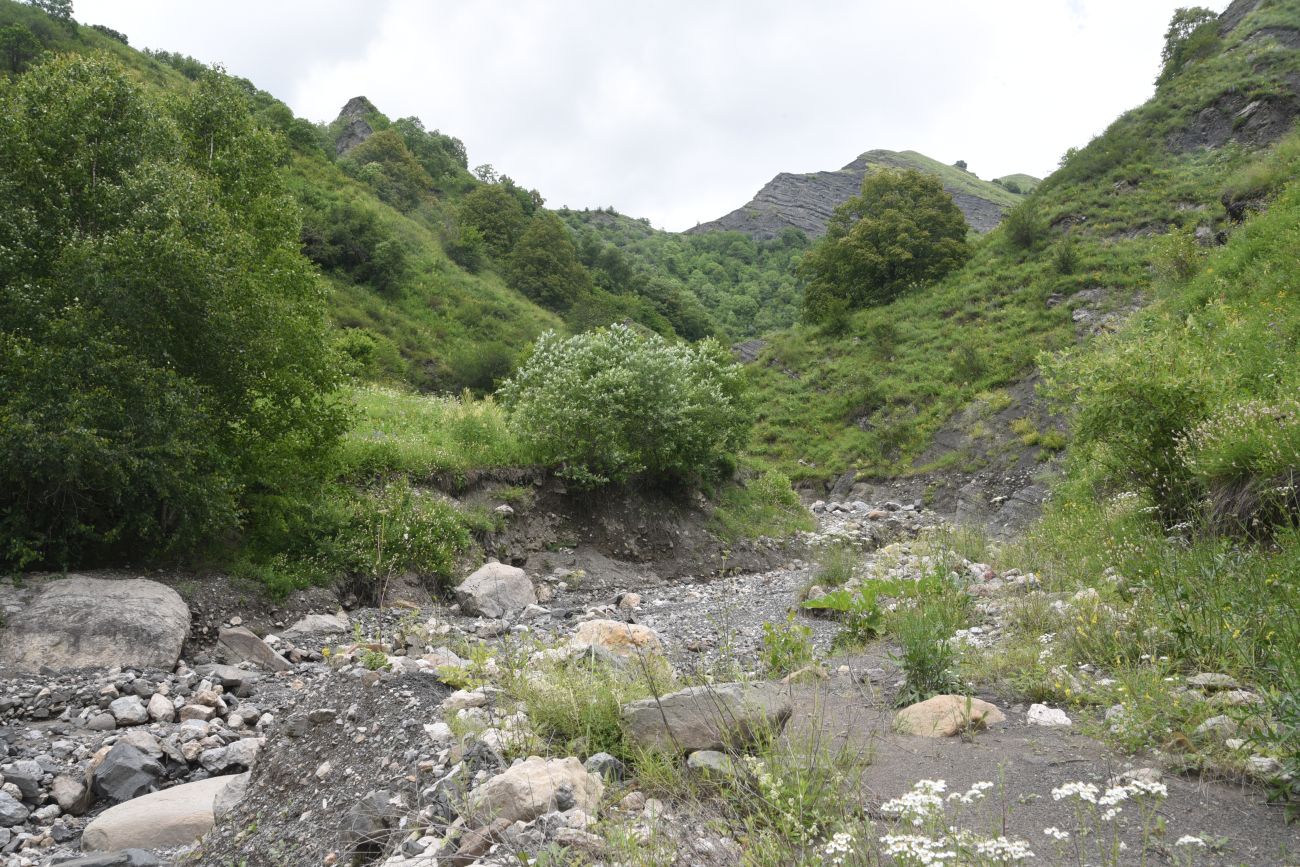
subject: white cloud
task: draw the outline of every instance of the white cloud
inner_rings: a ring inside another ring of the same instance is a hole
[[[187,53],[249,78],[313,120],[330,120],[349,97],[364,93],[391,117],[413,115],[466,141],[472,165],[488,161],[523,184],[540,189],[552,205],[615,207],[666,228],[681,229],[738,207],[777,172],[837,168],[869,148],[913,149],[947,162],[963,159],[982,177],[1051,171],[1066,147],[1080,145],[1150,94],[1165,26],[1179,0],[1011,0],[976,4],[951,0],[917,4],[832,0],[795,4],[773,0],[668,0],[639,4],[576,0],[546,3],[512,0],[249,2],[77,1],[77,17],[124,30],[135,44]]]

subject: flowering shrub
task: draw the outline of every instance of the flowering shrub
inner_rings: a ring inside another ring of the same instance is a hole
[[[366,604],[381,604],[388,582],[396,576],[409,572],[438,583],[446,581],[452,573],[456,555],[469,546],[470,538],[460,514],[453,506],[433,494],[414,488],[404,480],[390,482],[351,503],[350,514],[335,539],[336,558],[348,577],[346,588]]]
[[[733,457],[747,434],[749,421],[740,366],[731,361],[723,348],[711,340],[693,345],[676,344],[620,324],[564,339],[551,332],[540,337],[528,362],[499,390],[518,433],[543,462],[560,467],[560,475],[584,487],[626,482],[638,477],[679,484],[723,476],[731,468]]]

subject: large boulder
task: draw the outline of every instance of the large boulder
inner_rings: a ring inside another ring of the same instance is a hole
[[[581,623],[571,638],[571,645],[581,648],[594,645],[602,647],[614,654],[624,658],[655,654],[661,654],[663,650],[662,644],[655,630],[645,626],[607,619],[597,619]]]
[[[113,801],[122,802],[137,798],[152,790],[165,776],[165,770],[159,762],[130,743],[121,740],[112,747],[94,772],[93,787],[96,794]]]
[[[238,776],[221,776],[185,784],[157,792],[111,807],[88,824],[82,835],[82,848],[86,851],[100,851],[130,848],[160,849],[186,845],[193,842],[211,829],[214,823],[214,802],[227,786],[238,783]]]
[[[1005,716],[997,707],[988,702],[964,696],[952,695],[940,695],[901,709],[895,716],[895,727],[904,734],[935,738],[952,736],[965,731],[979,729],[1005,721]]]
[[[497,562],[490,562],[481,567],[465,579],[456,589],[455,594],[463,612],[471,616],[499,618],[520,612],[528,606],[538,602],[532,583],[522,569]]]
[[[622,716],[630,736],[643,747],[671,751],[722,750],[740,748],[765,733],[780,733],[793,710],[788,692],[773,684],[727,683],[693,687],[659,697],[632,702],[622,708]]]
[[[471,791],[468,797],[465,816],[473,826],[478,827],[500,820],[529,822],[546,813],[578,808],[594,816],[605,788],[599,777],[588,772],[577,758],[549,759],[532,756],[483,783]]]
[[[218,643],[228,654],[240,660],[249,662],[259,667],[272,671],[285,671],[292,668],[292,664],[251,631],[242,627],[221,628],[218,637]]]
[[[0,670],[18,674],[37,674],[44,665],[55,670],[119,667],[172,669],[176,664],[190,626],[189,608],[176,592],[163,584],[145,579],[108,580],[72,575],[45,583],[25,608],[9,617],[8,626],[0,630]]]

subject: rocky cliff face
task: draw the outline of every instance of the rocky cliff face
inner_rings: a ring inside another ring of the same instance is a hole
[[[802,174],[781,173],[761,189],[748,204],[716,220],[698,225],[686,232],[739,231],[761,240],[774,238],[787,228],[799,228],[812,238],[822,235],[835,208],[860,191],[862,179],[869,168],[915,168],[938,175],[973,229],[984,233],[997,226],[1005,210],[1014,204],[1018,197],[998,187],[952,167],[944,166],[917,153],[874,150],[865,153],[839,170]]]

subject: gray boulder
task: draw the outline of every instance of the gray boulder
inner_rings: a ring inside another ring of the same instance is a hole
[[[19,789],[23,801],[34,804],[39,802],[41,795],[41,781],[45,772],[37,762],[32,760],[20,760],[4,768],[2,775],[5,783],[11,783]]]
[[[108,580],[73,575],[46,582],[23,610],[10,615],[7,627],[0,631],[0,670],[21,674],[38,674],[43,665],[56,670],[120,667],[172,669],[177,662],[190,625],[189,608],[175,591],[157,582],[142,579]]]
[[[85,812],[91,805],[93,797],[80,775],[64,774],[54,778],[51,789],[51,793],[61,810],[66,814],[77,816]]]
[[[240,668],[236,666],[220,664],[206,664],[197,667],[196,672],[204,677],[220,683],[228,690],[235,691],[237,695],[242,695],[255,683],[263,677],[261,673]]]
[[[129,801],[151,791],[165,776],[165,771],[161,764],[129,743],[119,742],[113,746],[95,771],[93,781],[93,790],[102,797],[118,802]]]
[[[30,814],[29,809],[16,799],[6,792],[0,790],[0,829],[22,825],[27,819]]]
[[[741,748],[764,733],[780,733],[793,710],[788,692],[773,684],[728,683],[689,688],[660,697],[633,702],[622,707],[622,716],[631,738],[647,748],[685,752]]]
[[[246,661],[271,671],[285,671],[292,667],[291,663],[273,649],[264,641],[248,629],[241,627],[221,628],[218,638],[219,644],[231,655],[242,661]]]
[[[141,725],[149,721],[148,709],[138,696],[132,695],[116,699],[111,702],[109,709],[118,725],[123,726]]]
[[[456,589],[455,594],[463,612],[471,616],[498,618],[521,612],[530,605],[537,604],[538,600],[532,584],[522,569],[497,562],[490,562],[481,567],[465,579]]]

